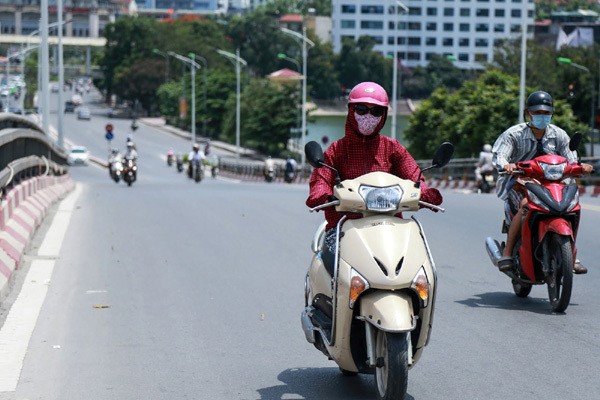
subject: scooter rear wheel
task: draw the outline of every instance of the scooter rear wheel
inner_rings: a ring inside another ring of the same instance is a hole
[[[569,305],[572,290],[573,270],[574,259],[570,237],[556,234],[551,234],[549,241],[549,260],[550,272],[547,278],[547,283],[549,299],[553,312],[564,312]]]
[[[377,396],[378,400],[390,400],[403,399],[407,391],[408,375],[408,332],[395,333],[378,330],[376,338],[376,351],[377,365],[375,373],[375,382],[377,390]]]

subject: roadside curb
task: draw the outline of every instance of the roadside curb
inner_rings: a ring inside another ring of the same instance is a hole
[[[21,183],[10,190],[0,203],[0,300],[4,298],[10,288],[11,278],[15,269],[19,268],[22,258],[29,245],[34,234],[44,219],[49,208],[73,189],[75,185],[70,176],[68,174],[61,176],[49,176],[35,177]]]

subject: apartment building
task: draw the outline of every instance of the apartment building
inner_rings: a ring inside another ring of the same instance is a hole
[[[521,37],[522,24],[526,19],[528,39],[533,37],[534,7],[533,0],[401,0],[332,0],[332,41],[335,52],[339,52],[345,37],[355,40],[364,35],[370,35],[376,42],[375,50],[390,56],[396,52],[404,65],[411,67],[427,65],[432,55],[437,54],[449,56],[454,60],[457,67],[465,69],[480,69],[483,63],[493,61],[494,46],[501,40]]]

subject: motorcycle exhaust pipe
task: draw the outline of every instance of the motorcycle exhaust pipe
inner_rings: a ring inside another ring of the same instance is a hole
[[[497,240],[490,238],[492,237],[487,237],[485,242],[488,255],[495,266],[497,267],[498,262],[501,257],[502,257],[502,253],[500,249],[500,246]]]

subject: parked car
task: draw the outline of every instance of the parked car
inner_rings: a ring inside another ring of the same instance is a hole
[[[67,163],[70,165],[88,165],[89,159],[89,153],[86,147],[82,146],[73,146],[69,152],[67,159]]]
[[[91,118],[91,113],[88,107],[79,107],[76,112],[77,114],[77,119],[80,120],[90,120]]]
[[[65,102],[64,112],[66,113],[69,112],[74,112],[75,110],[75,102],[74,104],[71,100]]]

